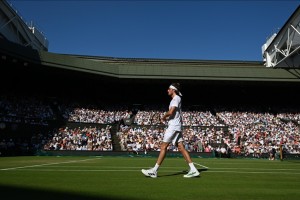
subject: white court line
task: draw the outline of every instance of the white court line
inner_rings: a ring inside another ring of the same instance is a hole
[[[244,174],[300,174],[300,173],[286,172],[255,172],[239,171],[206,171],[205,173],[229,173]]]
[[[207,169],[210,168],[203,165],[193,162],[194,164],[205,168]]]
[[[273,169],[259,168],[209,168],[212,169],[223,169],[227,170],[225,169],[233,170],[237,170],[235,169],[240,170],[254,170],[269,171],[286,171],[284,170],[291,171],[300,171],[300,169],[279,169],[281,168],[277,169]]]
[[[132,166],[95,166],[85,165],[81,165],[79,166],[48,166],[48,168],[101,168],[119,169],[140,169],[151,168],[151,166],[142,166],[138,167]],[[300,169],[275,169],[257,168],[208,168],[211,170],[253,170],[258,171],[256,170],[265,171],[300,171]],[[184,167],[161,167],[161,169],[181,169]],[[97,169],[93,169],[95,170],[97,170]]]
[[[111,170],[107,169],[99,170],[60,170],[42,169],[20,169],[17,171],[34,171],[39,172],[37,171],[44,172],[140,172],[140,170],[134,170],[130,169],[126,170]],[[202,173],[224,173],[243,174],[263,174],[261,173],[268,174],[278,174],[278,172],[256,172],[238,171],[217,171],[209,170]],[[286,172],[280,172],[280,174],[296,175],[300,175],[300,173]],[[173,170],[160,170],[160,172],[165,173],[167,172],[170,173],[178,172],[178,169],[177,171]]]
[[[94,158],[96,159],[92,159],[76,160],[64,162],[53,163],[49,163],[37,165],[24,166],[20,167],[8,168],[0,169],[1,171],[10,170],[20,169],[29,168],[44,166],[53,165],[64,164],[69,163],[73,163],[86,161],[91,160],[100,159],[102,158]]]
[[[127,166],[85,166],[79,165],[81,166],[48,166],[51,168],[66,168],[66,167],[70,168],[74,167],[72,168],[82,168],[86,167],[87,168],[115,168],[119,169],[117,168],[133,169],[142,169],[151,168],[151,166],[141,166],[137,167]],[[165,168],[176,169],[181,169],[184,167],[162,167],[160,168],[167,169]]]

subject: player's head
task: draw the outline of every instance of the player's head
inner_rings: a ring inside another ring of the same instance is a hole
[[[179,91],[181,91],[181,87],[179,83],[173,83],[169,86],[168,91],[168,95],[171,96],[175,93],[177,95],[182,96],[181,92]]]

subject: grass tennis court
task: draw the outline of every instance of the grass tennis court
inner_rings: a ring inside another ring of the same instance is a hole
[[[63,157],[38,156],[34,157],[0,157],[0,192],[1,196],[13,198],[43,199],[85,199],[89,200],[100,199],[113,199],[118,200],[133,199],[131,200],[144,199],[154,200],[163,199],[206,199],[204,200],[212,199],[244,199],[298,199],[300,196],[300,162],[292,161],[272,161],[260,159],[226,159],[204,158],[193,158],[194,162],[202,165],[196,165],[201,172],[201,176],[198,178],[187,179],[182,177],[187,171],[188,167],[182,158],[166,158],[162,166],[159,171],[157,179],[147,178],[139,171],[143,168],[152,167],[155,162],[156,158],[140,157]]]

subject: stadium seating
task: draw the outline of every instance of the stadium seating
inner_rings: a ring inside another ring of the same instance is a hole
[[[47,127],[41,132],[31,135],[31,138],[24,138],[20,141],[6,134],[1,135],[0,151],[11,149],[16,146],[26,148],[30,147],[35,150],[75,150],[98,151],[112,151],[114,144],[119,144],[122,151],[159,151],[159,147],[162,140],[165,128],[159,122],[165,111],[161,108],[151,105],[147,105],[134,113],[126,106],[88,104],[84,103],[57,103],[65,101],[61,100],[54,103],[45,98],[27,96],[17,97],[19,96],[0,95],[0,129],[5,131],[7,124],[25,124],[33,126],[42,126]],[[284,145],[288,153],[295,154],[300,154],[299,142],[300,135],[299,131],[300,111],[293,107],[293,111],[289,106],[276,107],[276,112],[263,110],[258,107],[244,106],[237,106],[232,107],[221,105],[199,109],[183,111],[184,139],[186,149],[191,152],[214,152],[219,155],[228,154],[228,151],[239,155],[259,157],[263,154],[267,154],[274,148],[279,151],[279,145]],[[124,119],[133,119],[133,125],[124,124]],[[170,145],[168,151],[178,151],[177,147]],[[117,127],[116,132],[111,131],[112,125]],[[65,123],[57,125],[58,120]],[[72,127],[68,127],[69,123],[73,123]]]

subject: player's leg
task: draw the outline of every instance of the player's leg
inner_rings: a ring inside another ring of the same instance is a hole
[[[158,155],[157,161],[154,167],[147,170],[143,169],[141,170],[144,175],[147,176],[154,178],[158,177],[157,176],[157,172],[165,157],[166,156],[167,148],[169,144],[172,140],[174,137],[175,131],[170,128],[171,129],[167,129],[164,135],[163,142],[161,143],[159,157]]]
[[[178,147],[178,149],[181,153],[188,164],[190,168],[189,173],[183,176],[186,178],[196,177],[200,175],[200,173],[196,168],[194,165],[188,152],[184,147],[183,142],[182,134],[181,132],[177,132],[177,134],[173,141]]]
[[[159,155],[157,159],[157,161],[154,167],[149,169],[148,170],[144,169],[141,170],[144,175],[147,176],[154,178],[158,177],[157,176],[157,172],[159,167],[162,163],[166,155],[168,144],[169,146],[169,143],[163,142],[162,142],[160,147],[160,151]]]
[[[164,160],[165,157],[167,152],[167,148],[169,144],[170,143],[164,142],[162,142],[160,147],[160,151],[156,164],[160,166]]]
[[[180,142],[177,144],[178,148],[178,152],[179,150],[188,164],[191,163],[192,163],[192,161],[189,154],[184,147],[183,143],[181,142]]]

